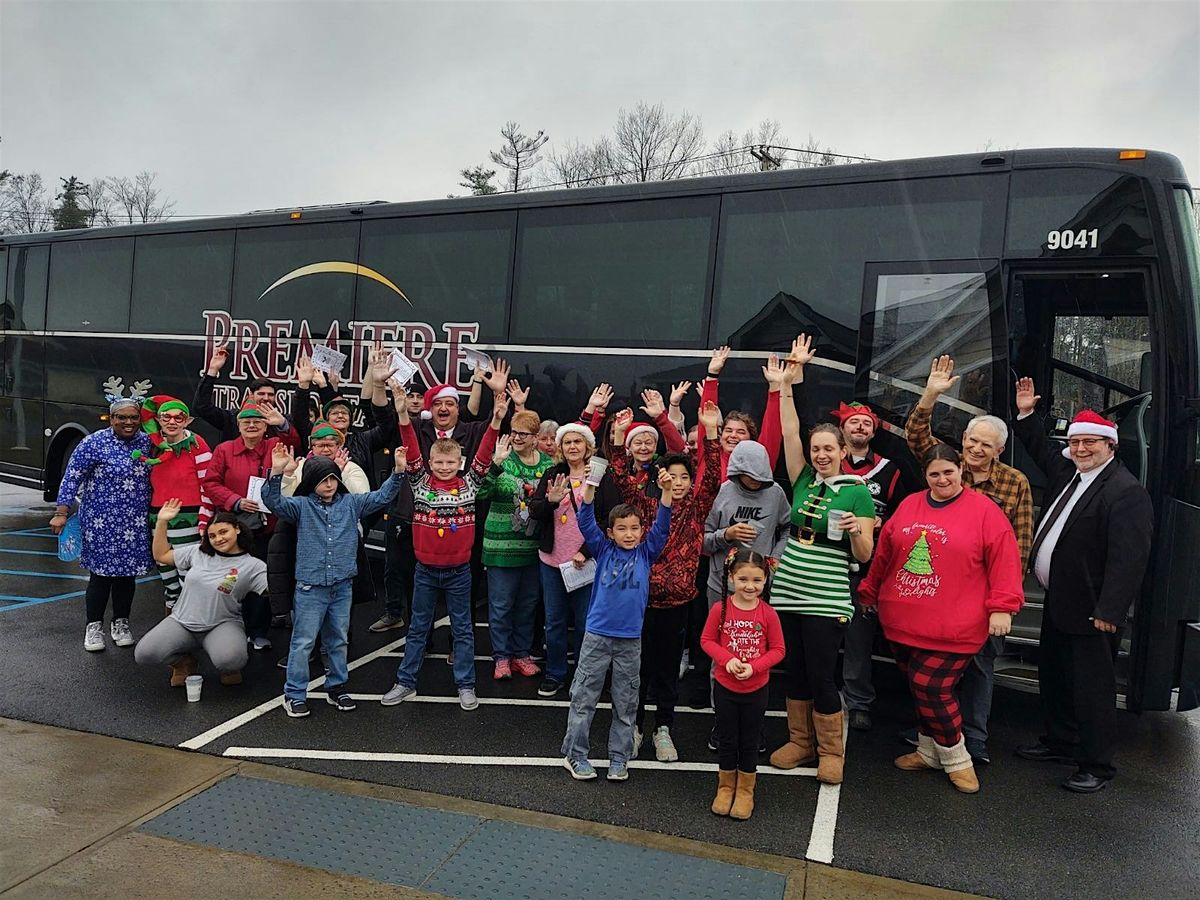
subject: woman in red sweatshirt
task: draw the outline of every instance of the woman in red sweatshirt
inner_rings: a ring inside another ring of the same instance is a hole
[[[894,760],[898,768],[909,770],[938,769],[945,771],[955,788],[967,794],[980,789],[961,731],[962,718],[954,690],[965,669],[989,635],[1004,635],[1010,632],[1012,617],[1023,605],[1021,556],[1012,526],[998,505],[987,496],[963,488],[960,456],[953,448],[940,443],[923,456],[922,467],[930,490],[908,496],[883,526],[869,573],[859,588],[859,601],[866,610],[877,609],[882,630],[893,646],[897,665],[907,676],[920,724],[918,750]]]

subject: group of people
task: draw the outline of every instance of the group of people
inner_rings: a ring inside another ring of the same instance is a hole
[[[785,357],[767,359],[765,417],[719,411],[719,382],[729,348],[712,352],[693,433],[679,410],[691,384],[642,393],[642,420],[630,408],[610,412],[613,390],[599,384],[576,422],[543,422],[502,360],[475,372],[466,403],[452,384],[410,393],[392,377],[390,355],[376,346],[360,394],[365,427],[353,428],[354,405],[338,391],[337,377],[299,359],[290,420],[278,411],[272,382],[255,381],[237,412],[214,407],[211,388],[227,357],[217,348],[192,404],[223,438],[213,449],[192,430],[188,404],[112,378],[105,384],[111,427],[81,440],[67,464],[51,526],[57,533],[78,505],[87,588],[85,650],[105,649],[104,618],[111,599],[110,637],[116,646],[134,646],[137,663],[169,666],[171,685],[182,685],[206,654],[225,684],[239,684],[250,651],[270,648],[269,629],[291,627],[283,707],[288,717],[307,717],[311,659],[325,664],[327,702],[341,712],[356,708],[347,686],[350,607],[368,573],[361,534],[374,521],[385,531],[385,607],[372,632],[408,626],[403,658],[382,703],[391,707],[414,697],[439,605],[451,620],[453,676],[462,710],[477,708],[472,598],[486,596],[495,680],[541,676],[539,696],[557,697],[575,664],[562,752],[565,768],[577,780],[595,779],[588,733],[606,679],[612,684],[607,780],[624,780],[643,743],[647,701],[654,700],[653,750],[659,762],[678,760],[672,729],[692,608],[707,608],[698,643],[708,659],[719,777],[712,812],[741,820],[752,814],[771,669],[783,666],[788,739],[769,756],[772,767],[813,766],[822,783],[842,782],[846,728],[870,729],[872,649],[880,629],[909,685],[919,723],[899,769],[943,771],[959,792],[979,791],[975,766],[986,763],[993,662],[1023,602],[1026,569],[1046,588],[1039,667],[1047,733],[1020,756],[1077,767],[1064,786],[1082,793],[1100,791],[1114,775],[1116,646],[1148,560],[1153,515],[1148,495],[1115,457],[1116,425],[1087,410],[1070,423],[1066,450],[1047,438],[1031,380],[1017,382],[1015,433],[1048,477],[1043,515],[1036,525],[1027,477],[1001,461],[1010,430],[999,416],[978,415],[964,429],[962,453],[933,437],[930,422],[938,398],[956,384],[953,359],[938,357],[904,432],[921,477],[873,449],[882,424],[869,406],[846,402],[803,433],[798,410],[813,342],[801,334]],[[152,558],[162,576],[166,617],[136,642],[128,623],[136,577],[149,572]],[[544,663],[535,662],[538,609],[544,614]],[[781,452],[790,493],[775,477]],[[375,471],[382,450],[391,472]]]

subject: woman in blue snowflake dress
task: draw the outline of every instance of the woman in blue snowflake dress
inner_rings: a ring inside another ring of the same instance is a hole
[[[141,429],[141,385],[135,385],[132,397],[120,397],[122,390],[114,379],[107,383],[111,428],[86,436],[71,454],[58,492],[56,514],[49,523],[56,534],[60,532],[72,507],[78,498],[82,541],[81,565],[91,573],[85,596],[87,622],[84,647],[89,651],[104,651],[103,619],[111,595],[112,601],[111,638],[118,647],[129,647],[135,643],[128,622],[138,575],[146,574],[152,567],[148,521],[150,490],[149,469],[142,460],[151,456],[151,441]]]

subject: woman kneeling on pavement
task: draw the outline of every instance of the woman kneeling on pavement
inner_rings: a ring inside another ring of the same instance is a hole
[[[240,684],[248,656],[246,636],[242,615],[242,602],[249,596],[267,594],[266,565],[252,555],[253,536],[242,526],[238,516],[230,512],[218,513],[210,523],[200,543],[172,547],[167,534],[168,523],[180,512],[181,502],[173,498],[162,505],[153,536],[153,555],[159,565],[172,566],[184,577],[182,594],[170,613],[139,641],[135,649],[135,662],[148,665],[169,664],[171,687],[183,686],[187,677],[197,671],[196,651],[202,647],[220,674],[221,684]]]
[[[1012,526],[1001,509],[989,497],[963,488],[960,456],[953,448],[940,443],[925,454],[921,463],[930,490],[908,496],[883,526],[872,565],[858,593],[864,609],[876,608],[884,634],[892,644],[897,664],[908,680],[919,720],[918,749],[895,760],[896,767],[913,771],[930,769],[946,771],[954,787],[963,793],[976,793],[980,786],[962,734],[962,717],[954,691],[965,669],[989,635],[1008,635],[1013,615],[1022,607],[1023,595],[1020,552]]]

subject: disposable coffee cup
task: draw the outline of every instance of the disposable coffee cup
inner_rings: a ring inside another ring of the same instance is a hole
[[[847,511],[839,510],[829,510],[827,514],[827,536],[830,541],[841,541],[844,531],[844,522],[843,517]]]
[[[188,702],[197,702],[200,700],[203,681],[203,675],[191,675],[186,678],[185,684]]]
[[[590,484],[594,486],[598,486],[602,479],[609,465],[608,459],[594,455],[589,460],[589,474],[586,480]]]

